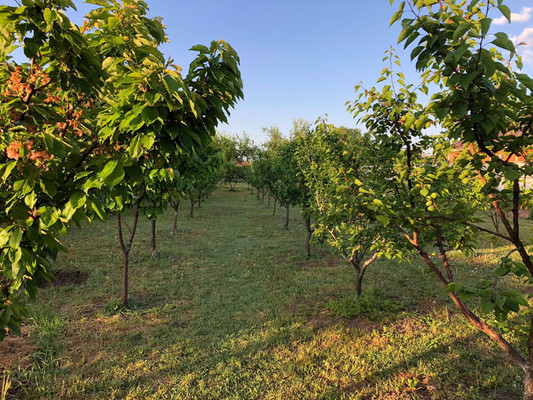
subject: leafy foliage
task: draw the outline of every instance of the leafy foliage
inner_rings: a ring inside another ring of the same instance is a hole
[[[126,0],[121,4],[107,0],[92,2],[100,7],[89,13],[81,29],[69,21],[63,10],[74,5],[71,1],[27,1],[21,7],[0,6],[1,34],[0,49],[0,89],[5,100],[0,107],[0,164],[2,210],[0,214],[0,303],[1,337],[5,334],[4,325],[16,333],[24,312],[23,304],[14,302],[14,295],[21,287],[29,297],[35,297],[37,286],[42,279],[50,280],[53,275],[49,261],[63,248],[58,236],[66,234],[71,223],[106,217],[106,210],[119,212],[146,197],[152,207],[146,211],[151,217],[159,214],[169,198],[162,195],[175,180],[177,167],[185,154],[209,141],[219,121],[225,121],[229,110],[243,94],[236,52],[224,41],[211,42],[210,47],[196,46],[191,49],[199,53],[184,79],[179,68],[165,59],[157,47],[166,40],[161,20],[147,18],[148,7],[143,1]],[[29,62],[17,66],[11,59],[9,54],[20,44]]]

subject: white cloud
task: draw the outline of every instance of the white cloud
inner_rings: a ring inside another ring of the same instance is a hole
[[[523,7],[521,11],[518,13],[511,13],[511,22],[514,23],[523,23],[528,21],[531,17],[533,11],[533,7]],[[497,25],[501,25],[506,23],[509,21],[504,17],[506,16],[502,16],[492,21],[494,22],[493,23]]]
[[[510,38],[516,46],[521,43],[526,43],[516,47],[517,51],[522,57],[524,63],[533,63],[533,27],[529,27],[524,29],[520,35],[511,37]]]

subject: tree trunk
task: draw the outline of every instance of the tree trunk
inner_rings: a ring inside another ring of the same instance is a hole
[[[525,369],[524,386],[524,393],[523,400],[533,400],[533,368],[529,367],[528,365]]]
[[[195,201],[191,198],[190,202],[191,204],[190,213],[190,217],[193,217],[194,213],[194,207]]]
[[[273,216],[277,215],[276,214],[277,198],[275,198],[274,201]]]
[[[286,207],[286,219],[284,228],[287,229],[288,229],[289,221],[290,213],[289,215],[290,207],[288,204]]]
[[[135,207],[133,225],[130,231],[130,236],[127,244],[125,243],[122,228],[122,217],[120,213],[117,213],[117,224],[119,240],[120,247],[123,253],[124,264],[123,265],[123,283],[121,301],[121,305],[126,308],[128,304],[129,272],[129,256],[132,245],[135,235],[138,221],[140,204],[145,193],[139,198]]]
[[[311,220],[309,216],[307,219],[306,217],[305,223],[307,236],[306,243],[306,255],[308,259],[310,258],[311,254],[311,241],[312,233],[311,224]]]
[[[362,284],[365,273],[369,265],[377,259],[378,253],[374,253],[371,258],[364,262],[363,266],[360,265],[364,256],[365,251],[361,257],[357,256],[351,260],[350,260],[356,271],[356,277],[354,291],[354,301],[357,302],[361,295],[362,291]]]
[[[257,198],[258,201],[260,198],[260,192],[258,188],[256,192]]]
[[[271,200],[271,196],[269,195],[268,194],[267,206],[270,206]]]
[[[129,251],[123,251],[124,260],[123,267],[123,284],[122,288],[121,305],[124,307],[126,307],[128,303],[128,287],[129,265]]]
[[[172,205],[172,206],[174,210],[173,230],[173,232],[171,232],[175,235],[177,232],[178,211],[179,207],[179,202],[175,204],[177,205]]]
[[[266,192],[263,192],[262,195],[261,201],[262,205],[264,202],[264,198],[266,194]]]
[[[251,186],[251,195],[254,195],[254,188],[255,187]]]
[[[201,208],[202,198],[203,197],[199,196],[198,201],[198,206],[196,207]]]
[[[360,268],[359,270],[356,270],[356,276],[354,292],[354,301],[357,302],[361,295],[362,291],[362,283],[364,275],[365,270]]]
[[[153,259],[156,259],[158,255],[156,243],[156,219],[152,217],[151,224],[151,250]]]

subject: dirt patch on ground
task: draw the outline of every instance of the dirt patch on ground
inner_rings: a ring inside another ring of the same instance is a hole
[[[377,324],[378,323],[373,322],[367,318],[362,316],[356,316],[352,318],[347,318],[343,317],[341,320],[343,321],[345,327],[358,330],[364,332],[372,332],[381,328],[381,325]]]
[[[50,283],[43,280],[39,286],[41,288],[46,288],[50,286],[54,287],[58,286],[81,285],[85,284],[88,278],[88,274],[85,272],[77,270],[73,271],[67,270],[58,270],[55,272],[55,276]]]
[[[311,328],[320,330],[329,328],[337,323],[332,317],[334,313],[329,310],[324,310],[318,315],[314,315],[309,317],[306,323],[306,326]]]
[[[416,306],[416,310],[420,311],[421,312],[427,312],[436,313],[440,314],[443,313],[448,303],[433,299],[422,299]]]
[[[307,313],[315,309],[317,305],[325,302],[325,300],[323,299],[311,298],[313,299],[302,300],[295,303],[289,306],[287,309],[288,312],[294,314]]]
[[[31,362],[31,354],[36,347],[29,337],[29,333],[24,333],[21,337],[7,335],[0,345],[0,373],[6,370],[15,370],[27,367]]]

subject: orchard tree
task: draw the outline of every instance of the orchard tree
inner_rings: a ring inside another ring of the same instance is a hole
[[[516,48],[504,33],[490,33],[491,15],[498,12],[510,19],[510,9],[500,1],[472,2],[457,4],[452,0],[402,1],[391,22],[401,20],[402,30],[399,40],[407,47],[414,43],[411,55],[426,81],[435,83],[443,89],[433,95],[427,107],[417,105],[415,88],[405,86],[401,75],[396,82],[402,89],[390,85],[380,90],[366,91],[352,109],[362,120],[384,149],[395,149],[396,156],[390,151],[375,168],[389,178],[382,180],[383,188],[372,192],[381,203],[376,211],[386,223],[397,230],[428,265],[467,320],[495,341],[524,372],[524,399],[533,399],[533,327],[529,303],[520,293],[501,289],[502,284],[495,284],[499,276],[515,275],[529,283],[533,282],[533,263],[520,228],[519,212],[521,207],[530,205],[530,192],[518,183],[533,172],[531,158],[533,101],[531,95],[533,83],[530,77],[516,72],[511,65],[516,53]],[[517,254],[519,261],[504,257],[500,266],[483,280],[472,286],[454,281],[453,263],[448,254],[450,249],[472,250],[480,231],[508,242]],[[498,232],[479,223],[477,210],[491,207],[498,216],[505,232]],[[423,128],[433,120],[446,130],[446,138],[440,140],[424,134]],[[450,165],[447,156],[450,151],[447,143],[460,140],[466,150]],[[507,334],[509,330],[518,334],[524,332],[525,349],[510,344]],[[466,182],[478,180],[482,183],[481,196],[471,191]],[[480,299],[483,317],[467,304],[471,298]],[[508,323],[510,314],[516,314],[517,325]],[[439,258],[430,256],[436,243]],[[514,162],[519,156],[526,160],[522,166]],[[517,68],[521,67],[520,58],[515,58]]]
[[[20,7],[0,6],[0,89],[3,100],[0,109],[0,340],[5,336],[5,326],[12,332],[20,333],[19,324],[26,313],[22,298],[14,295],[21,290],[32,299],[42,278],[49,281],[53,276],[51,262],[63,248],[59,237],[65,234],[73,221],[78,223],[95,215],[103,217],[104,212],[97,190],[102,186],[114,182],[116,178],[98,174],[102,164],[101,154],[109,150],[100,144],[100,135],[93,120],[100,110],[97,97],[100,90],[103,75],[101,58],[78,27],[70,22],[63,10],[74,5],[71,1],[39,1],[25,0]],[[15,62],[11,55],[18,45],[24,51]]]
[[[109,193],[109,209],[117,213],[120,246],[124,255],[122,305],[126,307],[128,300],[128,281],[129,257],[136,231],[140,208],[145,197],[155,212],[154,205],[166,190],[161,186],[173,184],[172,176],[183,155],[204,144],[213,136],[219,121],[225,121],[230,108],[242,97],[242,83],[237,65],[239,60],[235,51],[224,41],[212,42],[210,47],[198,45],[190,49],[199,53],[190,65],[187,76],[182,77],[180,68],[166,61],[158,47],[166,39],[161,20],[146,18],[148,7],[143,1],[125,0],[122,5],[115,2],[98,0],[100,6],[88,15],[87,28],[95,30],[92,42],[104,59],[104,68],[107,73],[104,97],[104,108],[98,118],[102,140],[117,145],[117,151],[112,154],[106,166],[106,173],[120,178],[121,183]],[[122,215],[131,206],[134,210],[129,239],[125,242],[122,232]],[[126,149],[122,146],[123,142],[129,143]],[[157,213],[153,212],[149,215],[154,218]]]
[[[234,191],[237,183],[241,181],[246,181],[247,173],[247,169],[250,165],[249,161],[253,147],[253,142],[245,135],[241,138],[237,136],[231,136],[219,135],[217,137],[218,145],[222,153],[224,161],[221,170],[223,182],[230,186],[230,191]]]
[[[392,230],[390,226],[386,227],[387,218],[376,214],[378,200],[370,199],[368,195],[370,188],[376,187],[375,163],[381,161],[375,158],[379,149],[374,148],[377,144],[368,134],[362,135],[358,130],[334,127],[323,122],[317,125],[314,131],[298,149],[297,158],[310,193],[309,212],[315,221],[313,237],[322,242],[326,242],[354,267],[356,274],[354,289],[354,298],[356,302],[361,295],[363,278],[368,267],[383,254],[388,258],[401,257],[401,253],[394,249],[393,243],[398,245],[399,235]]]

